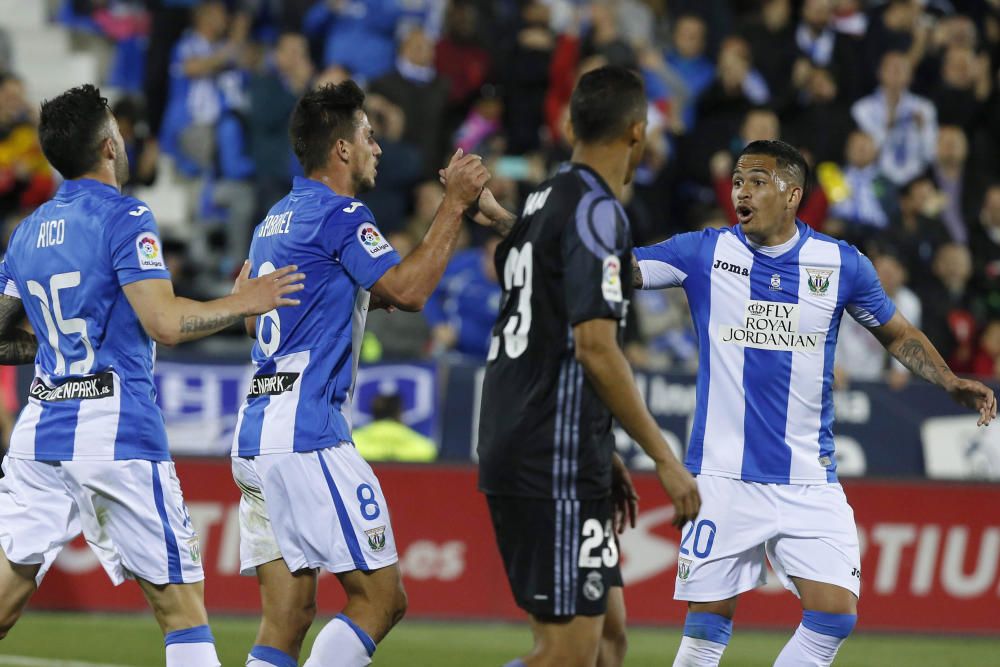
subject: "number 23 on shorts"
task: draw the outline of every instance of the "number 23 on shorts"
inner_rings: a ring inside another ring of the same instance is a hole
[[[610,568],[617,564],[619,559],[619,552],[610,519],[603,528],[600,521],[594,518],[590,518],[583,523],[582,530],[583,541],[580,548],[578,567],[593,569],[602,567]],[[597,554],[593,553],[598,547],[603,547]]]

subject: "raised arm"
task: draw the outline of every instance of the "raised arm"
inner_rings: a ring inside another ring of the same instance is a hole
[[[503,238],[509,235],[517,220],[517,215],[504,208],[496,199],[489,187],[484,187],[470,207],[465,210],[464,214],[477,224],[491,229]],[[448,179],[447,170],[443,169],[438,171],[441,183],[447,187]]]
[[[988,425],[997,415],[997,402],[993,390],[978,381],[960,378],[955,375],[925,334],[915,327],[897,311],[885,325],[871,328],[873,334],[892,356],[898,360],[915,375],[942,388],[949,393],[957,403],[979,412],[978,426]]]
[[[674,456],[639,393],[630,368],[616,338],[619,323],[611,319],[595,319],[579,323],[573,327],[576,356],[599,397],[626,431],[654,461],[659,480],[675,504],[674,526],[680,527],[697,516],[701,503],[697,485],[693,477]]]
[[[303,289],[304,274],[294,272],[298,267],[288,266],[254,279],[248,279],[250,264],[245,263],[232,295],[206,302],[197,301],[175,296],[171,281],[163,279],[141,280],[125,285],[123,289],[145,330],[157,342],[167,345],[172,345],[202,338],[217,332],[250,316],[261,314],[282,306],[296,306],[300,301],[286,296]]]
[[[419,311],[436,288],[455,249],[459,236],[463,211],[476,199],[490,176],[478,155],[462,155],[459,150],[453,157],[447,169],[447,182],[445,195],[426,234],[418,246],[397,265],[386,271],[371,288],[371,293],[385,303],[407,311]]]
[[[489,188],[484,188],[476,202],[466,213],[472,220],[478,224],[489,228],[502,237],[508,236],[517,220],[517,216],[503,207],[497,200]]]
[[[34,335],[18,327],[25,316],[25,310],[21,299],[6,295],[0,294],[0,364],[7,365],[15,365],[33,363],[37,352],[37,341]]]

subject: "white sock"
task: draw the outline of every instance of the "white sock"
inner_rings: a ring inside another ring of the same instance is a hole
[[[816,632],[800,624],[774,663],[774,667],[829,667],[836,656],[838,649],[846,639]]]
[[[685,620],[682,640],[674,661],[674,667],[717,667],[722,657],[731,635],[733,624],[732,620],[721,615],[709,612],[697,612],[689,611]]]
[[[212,635],[207,624],[168,633],[165,637],[166,667],[221,667],[216,651]]]
[[[309,658],[303,667],[364,667],[371,664],[371,657],[376,647],[374,641],[359,627],[344,614],[339,614],[321,630],[314,643]]]
[[[297,667],[297,661],[291,656],[273,647],[259,645],[255,645],[252,649],[245,663],[246,667]]]
[[[717,667],[727,645],[703,639],[698,639],[684,635],[672,667]]]

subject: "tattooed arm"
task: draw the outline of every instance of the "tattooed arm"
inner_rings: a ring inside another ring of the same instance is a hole
[[[987,425],[997,415],[997,402],[992,389],[977,381],[957,377],[952,371],[925,334],[915,327],[897,311],[887,324],[871,329],[872,333],[894,358],[898,360],[915,375],[945,389],[956,402],[980,413],[978,425]]]
[[[37,351],[37,341],[34,335],[22,329],[18,325],[24,320],[25,312],[21,299],[5,295],[0,295],[0,364],[7,365],[29,364],[33,362]]]
[[[303,273],[292,273],[298,267],[288,266],[254,279],[248,279],[250,267],[247,262],[237,279],[233,294],[206,303],[175,296],[171,282],[163,279],[140,280],[124,286],[124,292],[147,333],[160,344],[172,345],[205,337],[244,320],[248,317],[264,313],[279,307],[298,305],[299,301],[286,296],[303,289]]]
[[[634,289],[641,289],[643,286],[643,279],[637,258],[632,253],[631,257],[632,275],[632,285]]]
[[[502,237],[508,236],[517,220],[517,216],[500,205],[489,188],[484,188],[477,203],[465,214],[478,224],[490,228]]]

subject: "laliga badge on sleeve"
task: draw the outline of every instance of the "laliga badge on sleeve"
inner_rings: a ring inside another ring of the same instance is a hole
[[[379,257],[387,253],[392,251],[392,246],[387,242],[373,223],[364,223],[358,227],[356,234],[358,240],[367,253],[373,258]]]
[[[142,270],[166,269],[162,251],[162,245],[157,235],[152,232],[142,232],[137,237],[135,241],[139,266]]]
[[[606,301],[614,303],[619,303],[623,301],[623,297],[620,274],[621,272],[621,263],[619,258],[614,255],[609,255],[603,260],[602,279],[601,287],[603,296]]]

